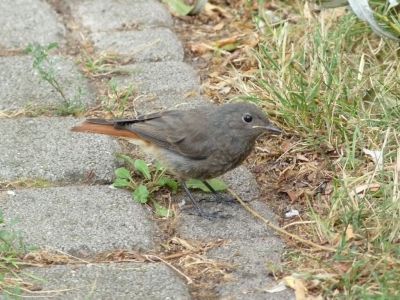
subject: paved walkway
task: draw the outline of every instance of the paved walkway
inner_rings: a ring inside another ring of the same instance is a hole
[[[50,183],[49,187],[17,189],[12,193],[0,192],[0,204],[7,226],[20,233],[25,244],[70,254],[81,259],[70,264],[28,268],[23,272],[42,279],[37,281],[38,291],[26,294],[43,298],[72,299],[286,299],[292,297],[288,291],[270,295],[263,290],[274,284],[268,268],[272,265],[279,265],[283,246],[279,238],[262,224],[256,221],[240,206],[203,202],[205,211],[224,210],[231,218],[209,221],[183,211],[172,230],[168,221],[157,221],[145,207],[132,201],[128,191],[109,189],[117,164],[115,154],[124,150],[118,141],[102,136],[72,133],[68,130],[81,119],[62,117],[47,113],[63,105],[63,99],[32,67],[32,58],[21,51],[30,43],[37,42],[44,45],[57,41],[61,50],[54,60],[53,68],[68,97],[77,101],[88,110],[95,107],[100,96],[99,84],[107,85],[109,78],[95,81],[85,77],[77,62],[77,57],[86,49],[93,49],[94,53],[112,52],[128,59],[131,63],[111,79],[120,87],[132,85],[137,93],[135,109],[140,113],[184,105],[192,106],[207,102],[200,96],[200,82],[195,70],[183,61],[183,47],[172,29],[173,21],[167,9],[157,1],[149,0],[2,0],[0,6],[0,182],[33,181]],[[188,241],[189,245],[220,245],[195,256],[205,267],[201,269],[211,280],[195,280],[200,274],[192,274],[188,264],[174,264],[195,282],[191,282],[167,263],[137,259],[132,262],[87,264],[89,258],[122,249],[141,254],[160,253],[170,240]],[[241,167],[224,176],[225,181],[269,219],[275,218],[265,205],[257,200],[258,192],[255,180],[245,167]],[[224,268],[224,276],[217,276],[209,270],[219,264],[229,266]],[[23,111],[32,111],[34,116],[20,115]],[[178,195],[176,202],[184,196]]]

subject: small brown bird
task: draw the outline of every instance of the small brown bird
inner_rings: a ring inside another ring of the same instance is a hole
[[[124,138],[135,144],[141,146],[144,151],[151,154],[157,159],[171,172],[177,176],[189,197],[202,215],[202,212],[185,184],[185,180],[192,178],[199,179],[214,193],[212,186],[205,180],[219,176],[239,165],[251,152],[258,137],[267,132],[277,134],[282,133],[280,129],[272,125],[264,113],[256,105],[248,103],[230,103],[218,106],[207,106],[185,110],[172,110],[140,116],[135,119],[116,120],[90,119],[71,129],[76,132],[86,132],[102,134]]]

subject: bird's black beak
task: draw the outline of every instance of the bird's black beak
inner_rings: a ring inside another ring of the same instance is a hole
[[[268,125],[264,127],[267,131],[268,131],[273,134],[281,134],[282,132],[283,131],[279,128],[271,124]]]

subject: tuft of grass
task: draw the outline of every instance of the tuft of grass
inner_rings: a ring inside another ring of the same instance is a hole
[[[27,179],[20,179],[12,181],[0,181],[0,191],[13,189],[22,188],[44,188],[52,186],[52,183],[44,179],[37,178],[35,179],[31,179],[25,178]]]
[[[120,66],[125,65],[131,62],[131,59],[124,59],[124,58],[112,53],[103,53],[97,56],[93,56],[88,54],[84,54],[81,59],[81,64],[84,71],[89,77],[94,78],[100,78],[109,77],[117,75],[129,75],[129,72]]]
[[[373,35],[350,13],[334,10],[324,11],[319,14],[302,14],[306,9],[300,5],[297,9],[295,23],[283,22],[280,26],[264,28],[260,35],[261,41],[255,54],[258,64],[258,71],[242,79],[241,87],[248,100],[256,102],[263,106],[268,114],[285,128],[288,134],[297,137],[298,144],[282,155],[281,161],[301,153],[314,153],[314,157],[329,162],[323,165],[333,177],[329,183],[332,190],[322,193],[316,187],[301,196],[304,206],[303,220],[311,221],[298,226],[290,226],[292,230],[318,243],[336,248],[336,253],[312,253],[296,244],[286,255],[286,273],[293,273],[304,282],[308,294],[321,295],[325,298],[368,299],[372,298],[389,299],[400,297],[399,283],[400,279],[400,124],[400,47],[394,42],[381,40]],[[382,157],[381,163],[376,157],[366,154],[369,150]]]
[[[34,44],[30,44],[25,50],[26,53],[31,55],[33,59],[32,67],[37,71],[41,79],[46,82],[60,95],[63,100],[61,104],[55,107],[49,107],[47,111],[54,111],[57,115],[62,116],[73,115],[75,116],[81,114],[85,111],[85,105],[80,101],[83,93],[80,87],[73,97],[68,97],[65,93],[64,89],[57,75],[56,69],[54,65],[54,60],[50,56],[50,52],[58,48],[58,43],[51,43],[44,46],[36,43]],[[41,108],[33,109],[33,114],[42,111],[42,107]]]
[[[345,15],[336,24],[324,24],[324,19],[306,26],[306,33],[300,33],[301,25],[296,28],[285,25],[267,34],[269,40],[261,45],[257,54],[260,72],[252,83],[256,91],[250,98],[262,103],[268,112],[278,118],[284,126],[307,140],[310,146],[324,146],[331,149],[339,146],[352,139],[354,132],[367,133],[377,144],[381,139],[381,128],[390,126],[399,129],[400,104],[399,100],[400,84],[398,77],[400,71],[395,44],[388,44],[377,53],[363,51],[369,47],[367,39],[363,39],[354,29],[356,21],[352,15]]]
[[[115,80],[111,79],[108,83],[105,97],[102,97],[101,103],[103,110],[115,117],[124,117],[125,113],[130,111],[134,111],[134,103],[136,95],[135,89],[131,86],[120,88]]]
[[[23,285],[18,275],[23,255],[25,253],[25,249],[20,238],[14,232],[4,229],[4,220],[2,212],[0,210],[0,292],[2,292],[3,296],[9,296],[13,298],[19,298],[22,293],[22,288],[21,284]]]

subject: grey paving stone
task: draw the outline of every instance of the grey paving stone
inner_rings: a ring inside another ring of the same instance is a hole
[[[69,117],[65,118],[44,118],[30,118],[0,119],[1,142],[0,147],[0,180],[10,181],[30,178],[43,179],[51,181],[59,181],[67,183],[78,182],[85,180],[97,182],[110,182],[114,177],[114,171],[117,165],[115,153],[121,150],[116,140],[105,136],[71,132],[70,128],[83,120]]]
[[[172,19],[169,13],[163,5],[157,1],[151,0],[134,1],[128,0],[116,0],[112,1],[108,0],[88,0],[84,1],[76,0],[70,3],[72,13],[75,18],[81,21],[82,24],[93,32],[99,31],[120,30],[125,30],[134,29],[141,26],[172,26]]]
[[[181,99],[188,95],[198,95],[200,91],[200,86],[199,77],[192,67],[182,62],[154,62],[150,63],[142,63],[126,66],[122,69],[129,73],[129,76],[117,76],[113,78],[119,88],[132,87],[136,89],[141,94],[149,94],[165,96],[168,93],[173,93],[176,95],[181,95]]]
[[[112,189],[108,186],[69,186],[49,188],[16,190],[14,195],[9,195],[4,192],[0,194],[0,207],[3,212],[6,224],[10,224],[10,229],[20,234],[25,244],[43,248],[48,247],[68,252],[80,256],[84,256],[103,251],[118,249],[132,249],[139,250],[152,248],[155,231],[154,223],[150,221],[151,212],[146,212],[144,206],[134,203],[128,191]]]
[[[51,291],[47,293],[36,292],[31,295],[44,295],[45,298],[58,299],[145,299],[183,299],[190,299],[188,289],[178,275],[164,265],[156,263],[152,264],[134,263],[122,263],[124,264],[98,265],[86,265],[70,267],[66,266],[55,266],[48,268],[33,268],[25,271],[45,280],[44,282],[38,281],[38,286],[42,287],[43,291]],[[31,294],[25,294],[26,297]],[[31,277],[28,281],[32,281]]]
[[[96,51],[108,53],[114,53],[120,55],[131,57],[137,62],[164,61],[182,61],[184,56],[182,45],[175,35],[170,29],[164,28],[156,28],[154,29],[145,29],[141,31],[129,31],[101,32],[93,33],[90,37],[94,44]]]
[[[11,110],[21,108],[25,108],[27,105],[44,107],[49,106],[59,107],[64,101],[60,94],[47,82],[41,79],[37,71],[32,68],[32,58],[28,56],[18,56],[16,57],[0,57],[0,110]],[[61,86],[65,95],[71,102],[84,105],[88,105],[94,103],[95,98],[90,90],[88,82],[79,71],[77,67],[71,59],[55,56],[50,59],[55,62],[52,64],[53,74]]]
[[[217,295],[219,299],[253,299],[257,300],[272,299],[280,300],[295,299],[293,293],[288,289],[281,292],[271,294],[265,291],[278,284],[269,273],[274,269],[279,269],[280,260],[280,256],[283,250],[283,245],[280,239],[273,237],[261,238],[241,240],[234,240],[216,249],[212,249],[208,254],[209,257],[218,261],[224,261],[234,265],[234,272],[231,274],[234,280],[216,286]]]
[[[254,177],[251,173],[245,166],[242,165],[224,174],[221,178],[229,187],[231,189],[239,195],[242,199],[244,201],[248,202],[256,199],[259,195],[259,191],[257,183]]]
[[[53,42],[61,42],[63,38],[65,30],[63,26],[59,21],[56,14],[45,1],[37,0],[0,0],[0,49],[7,49],[24,48],[30,43],[36,42],[42,44],[47,44]]]
[[[195,208],[190,206],[190,201],[185,195],[181,195],[181,200],[184,199],[188,206],[183,209],[180,217],[179,232],[183,237],[202,240],[215,239],[240,239],[244,240],[254,238],[276,236],[265,224],[255,219],[240,205],[236,203],[226,202],[223,203],[214,201],[212,195],[199,193],[192,193],[196,199],[203,199],[200,203],[200,207],[207,213],[212,213],[219,212],[220,217],[210,220],[200,216],[199,217]],[[265,204],[259,201],[252,201],[251,205],[255,210],[266,218],[274,221],[275,217]]]
[[[179,227],[179,232],[184,236],[202,240],[211,238],[214,239],[244,239],[266,237],[276,235],[272,231],[261,222],[252,217],[229,193],[220,195],[227,200],[233,200],[233,202],[223,202],[219,201],[209,193],[193,193],[195,198],[200,200],[200,205],[204,211],[209,213],[220,212],[221,218],[214,219],[211,221],[197,215],[194,207],[184,207],[181,217],[181,221]],[[249,204],[259,213],[271,221],[275,222],[276,216],[268,209],[267,205],[257,199],[259,195],[257,184],[253,175],[242,165],[220,177],[222,180],[245,201],[250,202]],[[189,205],[191,204],[186,195],[183,194],[179,196]]]
[[[218,261],[224,261],[234,266],[233,277],[232,281],[220,283],[215,286],[216,295],[217,299],[294,299],[293,293],[289,290],[274,294],[268,294],[265,290],[277,284],[269,275],[271,265],[277,267],[281,263],[280,256],[283,251],[283,243],[273,230],[260,221],[256,219],[237,202],[231,203],[216,202],[212,195],[197,193],[193,194],[198,199],[205,199],[199,204],[206,213],[213,213],[218,212],[220,216],[211,220],[198,216],[194,207],[185,207],[181,210],[180,219],[177,230],[182,238],[208,241],[223,239],[228,242],[224,245],[209,252],[207,256]],[[258,188],[254,177],[244,166],[240,166],[221,177],[229,186],[233,190],[241,196],[243,200],[248,201],[252,208],[271,222],[276,222],[276,216],[271,212],[266,204],[258,200]],[[181,195],[181,199],[185,199],[186,203],[191,204],[185,195]]]
[[[158,111],[176,109],[180,109],[184,110],[199,106],[210,105],[208,101],[202,97],[197,95],[184,97],[184,95],[171,92],[172,93],[160,93],[159,95],[155,95],[149,94],[140,96],[135,99],[134,106],[138,114],[145,114]]]

